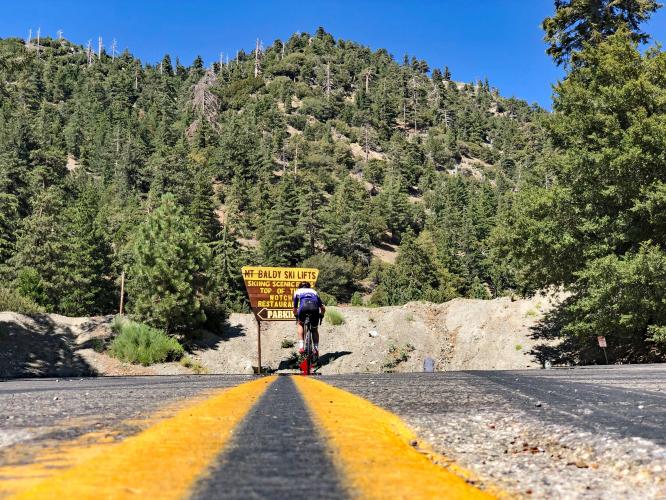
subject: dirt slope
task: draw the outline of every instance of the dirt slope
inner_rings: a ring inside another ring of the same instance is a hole
[[[443,304],[411,303],[404,306],[379,308],[345,307],[336,308],[344,317],[345,323],[336,327],[326,322],[320,327],[321,373],[379,372],[384,371],[422,371],[425,357],[433,358],[437,370],[512,369],[536,367],[541,365],[530,352],[536,341],[530,337],[530,329],[551,305],[545,297],[521,300],[497,299],[491,301],[458,299]],[[85,318],[72,318],[51,314],[43,314],[30,317],[7,312],[0,314],[0,377],[35,376],[128,375],[191,373],[178,363],[168,363],[146,367],[129,365],[94,350],[95,339],[108,336],[111,317]],[[256,365],[256,324],[253,316],[248,314],[231,314],[223,337],[210,334],[199,340],[190,355],[210,373],[251,373]],[[274,370],[292,370],[295,348],[281,348],[282,340],[296,340],[295,324],[291,322],[264,323],[262,327],[262,364]]]
[[[530,328],[550,306],[549,301],[541,296],[528,300],[511,301],[508,297],[489,301],[465,299],[456,299],[444,304],[412,303],[399,307],[372,308],[346,307],[336,308],[346,318],[343,325],[333,326],[325,322],[320,328],[321,337],[322,373],[377,372],[389,370],[396,371],[422,371],[424,359],[429,356],[435,361],[437,370],[494,369],[538,368],[540,364],[529,352],[536,341],[530,337]],[[256,364],[256,323],[251,315],[234,314],[230,317],[228,335],[222,340],[207,344],[207,348],[195,351],[195,357],[212,373],[249,373]],[[262,328],[262,365],[277,369],[286,369],[293,349],[280,348],[283,339],[295,340],[295,326],[292,322],[263,324]],[[397,363],[403,352],[407,359]]]

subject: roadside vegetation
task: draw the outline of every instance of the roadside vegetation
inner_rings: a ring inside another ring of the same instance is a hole
[[[19,294],[18,291],[12,290],[5,288],[0,288],[0,311],[9,311],[24,314],[29,314],[45,312],[44,308],[40,306],[34,301]]]
[[[174,338],[169,336],[163,331],[156,328],[120,317],[116,317],[111,326],[116,336],[111,343],[108,351],[110,355],[126,362],[147,366],[152,364],[180,360],[184,354],[184,347]]]
[[[409,343],[399,346],[395,344],[390,344],[388,348],[388,354],[382,366],[382,370],[386,372],[391,372],[400,364],[409,360],[411,353],[416,349],[411,343]]]
[[[208,370],[202,365],[197,361],[188,356],[183,356],[180,360],[180,364],[186,368],[190,369],[196,374],[207,374]]]
[[[345,319],[343,315],[337,310],[333,309],[327,309],[326,313],[325,318],[327,322],[334,326],[339,326],[345,323]]]

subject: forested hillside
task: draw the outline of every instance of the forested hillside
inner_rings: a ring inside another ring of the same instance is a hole
[[[536,163],[544,141],[540,121],[544,112],[521,101],[503,98],[488,82],[455,83],[448,68],[429,68],[427,62],[406,56],[398,63],[388,52],[337,39],[320,29],[314,34],[303,33],[206,68],[199,57],[187,67],[167,56],[156,65],[146,64],[131,55],[94,51],[65,40],[0,40],[0,208],[2,273],[10,287],[48,310],[76,316],[116,310],[121,272],[128,274],[128,309],[141,313],[160,288],[173,291],[163,309],[180,309],[179,318],[170,318],[168,324],[182,325],[224,308],[243,309],[245,299],[238,271],[242,264],[313,265],[322,269],[321,286],[331,301],[368,300],[384,306],[421,298],[438,302],[458,296],[490,298],[514,287],[511,274],[489,250],[489,236],[508,194],[527,179],[549,182]],[[189,297],[177,291],[184,287],[194,291]]]
[[[155,66],[138,60],[129,53],[95,51],[64,40],[0,40],[0,267],[2,300],[16,310],[44,309],[74,316],[116,311],[122,273],[127,277],[127,308],[135,317],[171,331],[218,325],[228,311],[247,308],[239,270],[243,264],[303,265],[321,268],[319,284],[327,301],[394,305],[416,300],[442,302],[455,297],[487,298],[545,290],[565,292],[566,300],[544,318],[536,334],[572,338],[573,361],[599,356],[596,335],[606,335],[615,360],[658,360],[666,354],[666,56],[659,46],[647,47],[649,36],[641,27],[660,6],[656,1],[556,0],[554,15],[543,21],[547,51],[567,74],[554,88],[552,114],[513,98],[507,100],[487,81],[459,83],[449,68],[432,68],[414,56],[401,58],[333,37],[320,28],[313,34],[301,33],[205,67],[200,57],[188,66],[167,56]]]

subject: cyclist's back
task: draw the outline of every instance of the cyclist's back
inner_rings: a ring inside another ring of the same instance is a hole
[[[325,307],[318,293],[312,288],[308,282],[302,282],[299,287],[295,292],[293,301],[294,313],[296,317],[298,326],[299,348],[299,352],[303,352],[303,324],[308,316],[310,319],[310,323],[313,333],[315,351],[318,352],[318,345],[319,337],[317,328],[321,319],[325,313]]]

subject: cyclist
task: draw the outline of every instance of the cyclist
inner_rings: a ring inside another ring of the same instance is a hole
[[[307,315],[310,315],[310,324],[311,324],[315,356],[318,356],[318,349],[319,337],[318,328],[320,321],[325,316],[325,307],[318,294],[311,286],[309,282],[304,281],[300,283],[298,288],[294,293],[293,305],[294,307],[293,311],[297,321],[297,329],[299,341],[299,354],[304,354],[304,321]]]

